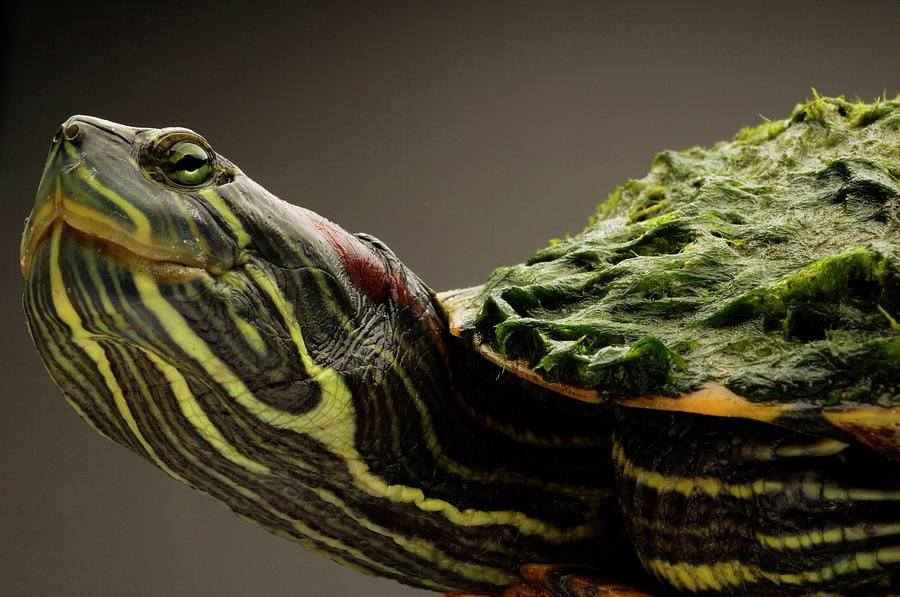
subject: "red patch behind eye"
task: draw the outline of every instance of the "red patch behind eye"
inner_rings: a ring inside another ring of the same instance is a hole
[[[445,328],[441,324],[440,318],[426,306],[428,299],[426,294],[421,296],[410,291],[408,282],[399,263],[395,267],[381,254],[364,241],[342,229],[314,212],[301,208],[297,208],[308,223],[336,252],[344,264],[353,284],[365,295],[377,301],[394,300],[400,307],[409,307],[419,315],[429,314],[422,319],[435,342],[435,346],[446,362],[448,357],[444,339]]]
[[[392,281],[392,273],[384,259],[365,243],[327,220],[308,210],[302,210],[304,217],[310,224],[337,253],[343,262],[351,279],[360,292],[376,300],[383,300],[388,297]]]
[[[415,295],[411,294],[400,267],[392,267],[385,257],[364,241],[314,212],[286,202],[274,196],[262,187],[257,185],[258,191],[282,209],[295,212],[333,248],[343,263],[353,283],[361,293],[377,301],[387,300],[393,297],[401,306],[408,306],[416,301]]]

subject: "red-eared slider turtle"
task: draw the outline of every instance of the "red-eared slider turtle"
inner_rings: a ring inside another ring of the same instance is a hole
[[[20,265],[27,281],[24,302],[31,335],[51,375],[73,407],[94,429],[259,525],[353,568],[441,591],[527,595],[743,594],[883,595],[900,589],[900,102],[853,103],[816,97],[784,120],[766,122],[712,148],[661,153],[644,179],[627,183],[604,202],[586,231],[541,250],[525,264],[499,270],[481,287],[435,295],[377,239],[347,232],[322,217],[271,196],[189,129],[128,127],[81,115],[68,119],[57,132],[22,241]]]

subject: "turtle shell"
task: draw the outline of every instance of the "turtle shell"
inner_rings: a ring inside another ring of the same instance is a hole
[[[612,402],[629,407],[756,420],[843,441],[858,441],[900,462],[900,143],[900,100],[881,100],[870,104],[818,97],[796,107],[790,117],[741,130],[733,140],[713,146],[658,154],[646,178],[631,181],[614,191],[581,234],[553,242],[523,264],[496,269],[485,285],[440,294],[454,334],[468,339],[476,351],[510,372],[565,395],[589,402]]]

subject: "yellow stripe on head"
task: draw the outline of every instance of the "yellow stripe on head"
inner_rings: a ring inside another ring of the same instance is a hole
[[[52,231],[51,242],[50,267],[51,294],[55,311],[58,317],[70,328],[72,341],[94,362],[115,402],[119,414],[151,460],[170,475],[184,482],[188,481],[170,469],[158,456],[142,434],[124,396],[123,392],[112,370],[111,365],[102,347],[83,326],[81,318],[69,300],[66,287],[63,281],[59,260],[60,254],[59,249],[62,226],[57,223]]]

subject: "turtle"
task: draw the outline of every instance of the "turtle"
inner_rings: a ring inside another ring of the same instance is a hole
[[[598,208],[584,232],[553,241],[522,264],[499,268],[481,285],[436,294],[373,235],[349,233],[321,215],[274,197],[190,129],[132,127],[89,116],[71,116],[55,134],[20,248],[28,329],[48,372],[74,410],[98,432],[222,504],[241,517],[351,568],[448,594],[545,596],[576,595],[882,595],[900,592],[900,97],[867,103],[814,96],[782,120],[768,120],[712,147],[660,152],[646,177],[621,185]]]

